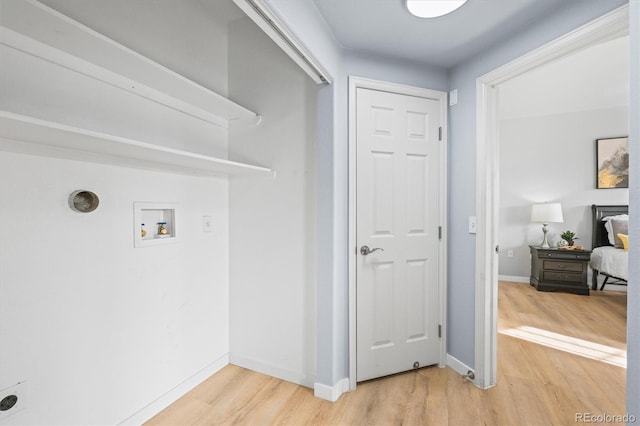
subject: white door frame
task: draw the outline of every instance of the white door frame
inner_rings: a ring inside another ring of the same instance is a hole
[[[447,93],[428,89],[350,76],[349,83],[348,116],[349,135],[348,139],[349,151],[349,226],[348,248],[349,256],[349,389],[354,391],[356,387],[356,265],[357,257],[356,216],[356,89],[362,88],[438,100],[440,104],[440,117],[442,129],[442,137],[439,162],[440,168],[439,220],[442,227],[442,236],[439,246],[439,281],[438,285],[439,301],[439,322],[441,330],[439,365],[444,367],[446,359],[446,254],[447,228],[446,224],[447,180]]]
[[[476,240],[475,345],[475,384],[483,389],[496,385],[497,351],[497,309],[498,257],[496,253],[499,203],[499,148],[497,104],[498,100],[498,86],[508,80],[537,67],[566,55],[599,43],[621,37],[628,33],[629,21],[628,5],[624,5],[576,29],[537,49],[478,78],[476,82],[476,133],[477,166],[476,175],[476,201],[477,231]]]

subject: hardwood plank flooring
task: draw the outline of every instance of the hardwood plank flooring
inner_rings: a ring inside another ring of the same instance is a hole
[[[539,292],[525,284],[501,282],[499,286],[498,343],[498,385],[488,390],[480,390],[449,368],[430,367],[358,384],[356,391],[347,393],[334,403],[314,398],[313,390],[232,365],[226,367],[149,421],[147,425],[466,425],[559,425],[576,424],[576,413],[623,415],[625,411],[625,368],[608,362],[618,357],[609,354],[618,351],[626,352],[626,292],[592,291],[590,297],[563,293]],[[541,343],[532,342],[530,338],[541,339]]]

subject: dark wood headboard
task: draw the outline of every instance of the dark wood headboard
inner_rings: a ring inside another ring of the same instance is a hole
[[[593,229],[592,236],[592,248],[611,245],[608,240],[608,236],[602,220],[603,217],[612,216],[622,214],[628,214],[628,205],[592,205],[592,225]]]

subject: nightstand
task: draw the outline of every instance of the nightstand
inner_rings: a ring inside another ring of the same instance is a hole
[[[589,295],[589,288],[587,283],[588,267],[591,251],[585,250],[560,250],[556,248],[550,248],[546,249],[538,246],[530,246],[531,258],[531,271],[530,284],[540,291],[564,291],[584,295]]]

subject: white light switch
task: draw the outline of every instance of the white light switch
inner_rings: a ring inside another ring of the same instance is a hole
[[[470,218],[469,216],[469,233],[472,234],[476,234],[476,218],[475,216],[471,216]]]
[[[209,216],[203,216],[203,232],[212,232],[213,230],[213,222],[211,217]]]
[[[458,102],[458,94],[457,89],[456,89],[449,91],[449,106],[453,106],[457,104]]]

